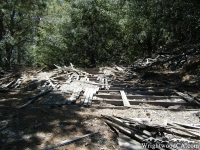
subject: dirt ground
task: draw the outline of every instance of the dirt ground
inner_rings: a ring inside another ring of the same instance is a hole
[[[0,93],[0,149],[5,150],[35,150],[43,148],[50,145],[58,143],[64,140],[80,136],[98,131],[98,134],[83,139],[55,149],[60,150],[111,150],[120,149],[117,136],[104,121],[101,115],[114,115],[122,117],[145,118],[150,118],[153,123],[158,124],[163,124],[173,122],[179,122],[187,124],[200,124],[199,116],[195,115],[195,113],[200,112],[199,108],[188,108],[181,106],[173,106],[170,108],[182,108],[182,111],[169,110],[159,106],[153,106],[144,104],[125,109],[109,108],[81,107],[78,105],[39,105],[38,102],[42,99],[40,98],[33,102],[35,103],[29,104],[26,108],[19,108],[29,100],[27,98],[33,95],[33,93],[37,93],[37,89],[33,91],[25,91],[21,90],[8,93]]]

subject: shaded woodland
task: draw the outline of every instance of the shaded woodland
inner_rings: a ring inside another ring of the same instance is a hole
[[[90,67],[108,65],[112,63],[116,64],[131,65],[139,58],[151,57],[160,53],[171,54],[178,49],[178,53],[183,53],[192,47],[199,52],[200,26],[200,8],[199,1],[179,0],[174,1],[158,0],[140,1],[136,0],[132,1],[126,0],[77,0],[73,1],[69,0],[35,0],[31,1],[17,0],[7,0],[0,3],[0,65],[2,68],[9,67],[13,65],[44,66],[50,67],[54,64],[61,65],[68,65],[70,62],[78,66],[85,67]]]

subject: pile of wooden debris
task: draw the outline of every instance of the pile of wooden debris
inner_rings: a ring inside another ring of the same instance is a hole
[[[195,143],[198,148],[199,144],[194,140],[198,140],[200,138],[200,134],[199,130],[200,128],[200,124],[184,124],[176,122],[171,123],[165,122],[166,123],[162,125],[160,124],[153,124],[149,118],[127,118],[123,117],[102,115],[102,116],[105,120],[106,124],[115,132],[116,132],[119,138],[118,140],[121,147],[122,148],[137,149],[142,149],[146,148],[151,149],[160,148],[165,149],[169,148],[171,149],[182,148],[176,146],[183,146],[184,144],[192,144],[195,149]],[[124,136],[120,134],[122,133],[129,137],[124,137]],[[157,147],[154,147],[156,143]],[[189,138],[190,140],[187,139]]]

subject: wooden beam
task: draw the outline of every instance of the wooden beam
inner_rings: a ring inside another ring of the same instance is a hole
[[[127,95],[127,98],[130,99],[151,99],[156,100],[171,99],[180,99],[180,100],[182,99],[178,96],[160,96],[146,95]],[[121,99],[121,95],[105,95],[95,94],[94,96],[101,98],[114,99]]]
[[[188,103],[184,101],[174,102],[164,102],[148,101],[137,101],[129,100],[130,105],[134,105],[147,104],[159,106],[163,106],[167,107],[176,105],[189,106],[196,106],[196,105],[192,103]],[[96,99],[98,100],[93,100],[94,103],[98,103],[103,102],[101,101],[108,103],[106,104],[111,104],[117,106],[123,106],[123,102],[122,100],[118,100],[114,99],[116,100],[106,99],[100,100]]]
[[[84,106],[88,106],[90,102],[90,104],[91,104],[90,100],[91,102],[90,98],[91,100],[93,96],[93,88],[88,88],[88,91],[85,97],[84,103],[83,104]]]
[[[84,94],[83,93],[83,98],[81,99],[80,104],[83,105],[86,97],[88,93],[89,89],[90,88],[86,88]]]
[[[130,107],[130,104],[126,96],[125,92],[121,90],[122,91],[120,91],[123,102],[124,106],[126,107]]]
[[[125,92],[132,94],[148,95],[152,95],[163,96],[169,96],[173,94],[174,93],[169,91],[163,92],[156,92],[142,91],[133,91],[128,89],[124,89]],[[99,90],[98,94],[99,93],[105,93],[114,92],[118,93],[121,91],[119,90]]]

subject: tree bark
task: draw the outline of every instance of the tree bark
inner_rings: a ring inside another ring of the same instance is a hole
[[[4,31],[4,27],[3,20],[4,14],[1,10],[0,13],[0,41],[4,40],[3,39]],[[1,66],[3,64],[2,59],[3,54],[2,56],[3,50],[0,46],[0,64]]]

